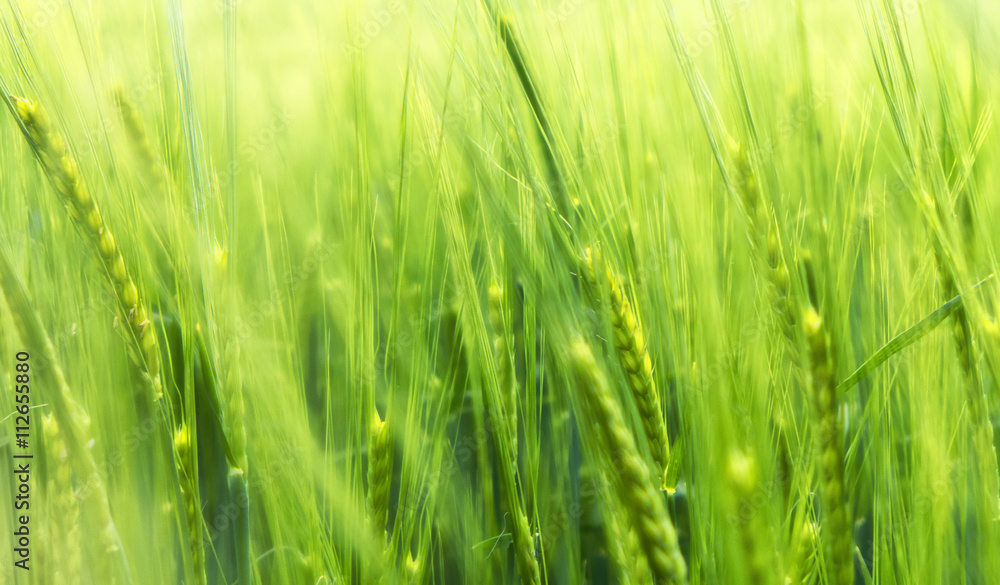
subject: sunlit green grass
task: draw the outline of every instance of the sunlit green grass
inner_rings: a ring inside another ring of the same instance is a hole
[[[0,483],[0,583],[325,584],[650,583],[652,550],[677,548],[690,584],[1000,583],[1000,493],[994,428],[1000,421],[997,250],[998,154],[991,109],[1000,92],[1000,11],[988,1],[550,0],[279,2],[261,0],[11,1],[1,8],[0,94],[0,361],[3,380],[0,451],[11,470],[17,453],[31,452],[31,572],[15,568],[16,476]],[[74,219],[64,186],[18,111],[21,98],[44,111],[67,148],[151,315],[157,346],[149,352],[85,219]],[[15,445],[16,352],[31,353],[31,437],[28,451]],[[670,445],[667,469],[657,466],[635,387],[653,387]],[[649,354],[652,380],[639,380],[629,358]],[[815,407],[828,372],[834,407]],[[619,292],[636,324],[623,331]],[[844,473],[842,494],[827,475]]]

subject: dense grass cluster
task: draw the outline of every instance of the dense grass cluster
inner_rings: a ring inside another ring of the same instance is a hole
[[[995,427],[1000,421],[1000,230],[1000,149],[992,125],[992,103],[1000,94],[1000,10],[990,2],[970,0],[705,0],[539,0],[282,2],[261,0],[108,0],[81,2],[11,0],[0,9],[0,299],[3,462],[31,451],[31,571],[15,568],[17,478],[0,482],[0,583],[135,585],[436,584],[1000,584],[1000,484]],[[15,442],[17,352],[30,353],[30,448]]]

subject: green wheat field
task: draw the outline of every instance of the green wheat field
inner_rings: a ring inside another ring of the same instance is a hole
[[[1000,274],[1000,146],[992,114],[1000,94],[1000,6],[989,0],[6,0],[0,4],[0,503],[0,585],[679,585],[1000,584]]]

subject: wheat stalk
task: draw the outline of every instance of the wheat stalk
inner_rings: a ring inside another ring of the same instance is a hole
[[[538,91],[538,86],[528,64],[523,50],[510,20],[507,16],[497,14],[495,18],[497,31],[527,99],[532,110],[543,153],[550,188],[560,212],[565,217],[571,217],[570,212],[576,209],[575,205],[571,206],[564,177],[557,154],[556,136]]]

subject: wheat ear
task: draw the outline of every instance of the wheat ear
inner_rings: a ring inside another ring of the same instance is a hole
[[[740,451],[733,451],[729,455],[725,471],[726,482],[732,487],[734,497],[736,528],[739,535],[743,555],[746,579],[749,584],[756,585],[771,582],[768,575],[768,563],[772,560],[767,558],[767,553],[762,549],[760,536],[767,528],[761,525],[757,509],[761,504],[754,501],[755,494],[760,488],[757,466],[754,458]]]
[[[48,117],[41,108],[27,99],[14,98],[14,109],[26,138],[53,187],[60,196],[74,222],[88,240],[95,246],[118,300],[120,310],[126,318],[143,367],[152,387],[153,398],[158,400],[161,395],[160,362],[156,332],[150,321],[148,311],[126,266],[113,234],[104,221],[96,202],[92,197],[80,175],[78,167],[62,136],[54,129]],[[197,478],[192,472],[197,468],[193,453],[177,458],[180,452],[175,444],[174,455],[178,473],[181,478],[181,491],[185,504],[196,578],[199,584],[205,583],[204,552],[202,545],[200,515],[197,494]]]
[[[795,379],[801,382],[805,374],[805,365],[800,343],[797,313],[791,299],[792,292],[790,275],[780,242],[777,219],[771,204],[764,196],[761,189],[761,182],[749,152],[739,143],[730,140],[729,147],[730,155],[736,169],[735,190],[747,220],[749,240],[756,271],[765,280],[773,316],[773,322],[786,340],[784,352],[792,363]],[[792,417],[784,390],[780,390],[776,399],[777,407],[768,415],[775,430],[776,444],[783,467],[790,467],[794,436],[787,428],[788,422]]]
[[[76,162],[61,136],[54,130],[47,116],[40,107],[25,98],[14,98],[15,111],[21,123],[24,134],[54,188],[62,198],[70,215],[89,241],[95,246],[117,296],[120,309],[125,316],[138,347],[144,366],[158,396],[160,391],[159,370],[159,358],[155,328],[151,326],[149,314],[134,282],[126,268],[125,262],[113,235],[104,221],[96,202],[91,196],[81,176]]]
[[[616,354],[625,373],[627,382],[638,409],[642,425],[662,482],[670,457],[670,447],[656,386],[653,379],[652,364],[643,332],[638,318],[623,290],[620,279],[610,268],[604,267],[599,252],[589,248],[585,250],[584,260],[586,277],[595,292],[606,289],[608,293]],[[604,281],[597,281],[599,273]]]
[[[504,322],[504,290],[497,284],[492,284],[489,289],[489,317],[494,330],[494,351],[497,362],[498,381],[504,401],[504,411],[510,427],[511,447],[515,465],[518,451],[518,390],[512,358],[510,354]]]
[[[819,547],[819,537],[815,523],[805,519],[799,526],[792,538],[791,547],[791,561],[784,581],[790,584],[811,583],[816,561],[815,552]]]
[[[162,163],[154,153],[151,143],[140,119],[131,101],[123,88],[119,86],[112,89],[112,98],[123,121],[126,132],[134,150],[143,164],[149,171],[158,189],[163,190],[166,184],[166,177]]]
[[[988,402],[976,365],[972,336],[972,327],[966,306],[963,302],[955,311],[952,329],[954,341],[965,380],[970,417],[972,421],[975,447],[979,452],[982,472],[985,480],[986,507],[993,516],[998,517],[1000,490],[1000,472],[995,448],[993,426],[990,420]],[[944,248],[941,238],[937,231],[931,229],[933,250],[939,277],[946,298],[952,298],[959,295],[952,263]],[[925,197],[924,204],[933,210],[938,209],[929,197]]]
[[[185,507],[185,517],[195,579],[196,584],[203,585],[207,582],[203,535],[199,499],[196,489],[197,481],[196,453],[192,443],[192,434],[186,424],[182,424],[174,435],[173,444],[178,473],[181,493]]]
[[[821,480],[820,491],[823,504],[823,519],[821,530],[825,542],[826,560],[831,568],[831,585],[852,585],[853,577],[852,537],[845,486],[844,457],[840,428],[837,416],[837,402],[832,353],[830,349],[828,334],[822,318],[814,306],[810,303],[803,312],[802,321],[809,352],[811,368],[812,396],[816,419],[816,439],[818,443]]]
[[[793,348],[796,347],[795,333],[796,317],[790,304],[791,283],[788,269],[781,251],[777,230],[770,205],[763,197],[756,171],[748,154],[741,144],[733,142],[730,146],[730,153],[736,168],[736,187],[748,224],[748,237],[768,285],[772,306],[779,318],[778,323],[780,329]],[[798,352],[792,351],[791,356],[793,360],[798,361]]]
[[[660,585],[684,583],[686,579],[686,566],[678,545],[676,532],[667,514],[661,497],[651,484],[647,468],[640,457],[632,435],[626,426],[623,415],[611,392],[606,376],[599,367],[590,346],[580,337],[571,343],[570,354],[577,382],[592,423],[598,433],[605,454],[614,467],[612,474],[622,502],[637,533],[642,549],[646,556],[654,583]]]
[[[105,582],[111,584],[131,583],[129,567],[111,514],[103,477],[97,466],[90,448],[93,441],[89,429],[89,418],[73,398],[54,348],[22,283],[15,273],[5,252],[0,249],[0,286],[20,337],[28,351],[40,354],[42,366],[36,373],[39,381],[38,386],[47,390],[45,394],[60,430],[74,472],[85,488],[80,491],[79,499],[87,504],[79,506],[88,513],[88,525],[98,527],[98,549],[104,554],[92,559],[101,570],[99,574],[107,575]]]
[[[53,527],[58,527],[60,534],[53,534],[52,539],[58,544],[53,549],[59,551],[59,560],[56,564],[55,581],[67,585],[79,585],[82,562],[80,543],[79,510],[75,496],[72,481],[72,471],[68,461],[69,454],[56,420],[51,414],[43,418],[43,431],[50,464],[54,468],[49,493],[53,495],[53,512],[54,520]]]
[[[418,585],[423,582],[425,571],[425,563],[421,561],[422,555],[415,557],[408,551],[407,556],[404,562],[404,574],[406,578],[406,582],[412,585]]]
[[[368,440],[368,497],[367,501],[372,523],[376,535],[384,541],[388,514],[388,507],[392,475],[393,445],[388,422],[381,419],[377,411],[373,411],[373,419],[369,429]]]
[[[608,514],[606,525],[606,546],[610,556],[616,566],[619,582],[623,585],[638,585],[646,583],[650,580],[649,570],[635,530],[631,528],[625,518],[615,514]],[[620,501],[615,504],[621,505]]]

